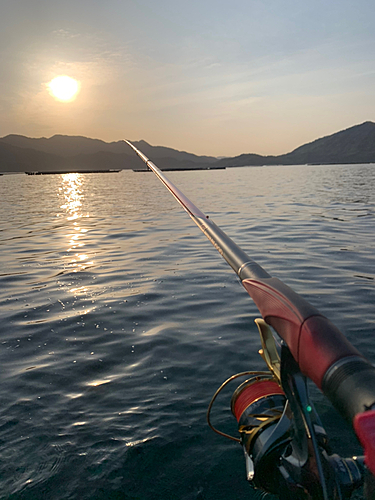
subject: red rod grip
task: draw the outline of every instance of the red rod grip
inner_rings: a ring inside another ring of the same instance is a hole
[[[324,316],[316,309],[286,285],[276,278],[267,278],[259,280],[246,279],[241,282],[255,303],[266,322],[272,326],[287,344],[302,373],[308,377],[320,388],[322,387],[322,380],[328,369],[339,360],[348,356],[362,356],[359,352],[354,348],[340,331]]]
[[[366,465],[373,475],[375,475],[375,410],[369,411],[356,415],[354,419],[354,428],[357,435],[364,449],[365,455],[365,461]]]

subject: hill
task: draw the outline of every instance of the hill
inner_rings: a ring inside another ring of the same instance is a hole
[[[71,170],[124,169],[141,169],[143,165],[126,143],[122,141],[107,143],[101,140],[77,136],[56,135],[50,138],[29,138],[24,136],[12,134],[0,139],[0,171],[52,171]],[[156,161],[161,168],[201,168],[203,164],[210,164],[217,161],[216,157],[198,156],[190,153],[178,151],[171,148],[150,145],[144,141],[134,141],[134,145]]]
[[[286,155],[282,156],[285,160],[294,164],[305,163],[368,163],[375,162],[375,123],[368,121],[367,122],[319,139],[298,148]]]
[[[351,127],[347,129],[319,139],[307,144],[301,146],[289,153],[277,156],[263,156],[252,154],[244,154],[231,158],[226,158],[215,163],[214,166],[219,165],[224,166],[287,165],[310,164],[336,164],[359,163],[375,163],[375,123],[368,121],[362,124]]]
[[[269,165],[361,163],[375,163],[375,123],[369,121],[301,146],[289,153],[277,156],[264,156],[251,153],[229,158],[218,159],[210,156],[200,156],[166,147],[153,146],[142,140],[132,142],[162,169],[176,169],[218,167]],[[0,139],[0,171],[63,171],[121,169],[140,169],[145,167],[124,141],[107,143],[101,140],[78,136],[56,135],[50,138],[33,138],[12,134]]]

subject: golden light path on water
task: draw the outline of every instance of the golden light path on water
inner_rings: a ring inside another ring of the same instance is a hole
[[[85,251],[85,246],[89,230],[84,226],[86,221],[88,222],[89,214],[84,212],[83,207],[85,198],[85,194],[88,190],[86,185],[88,179],[87,174],[70,173],[61,175],[61,185],[58,192],[63,199],[63,204],[59,207],[65,211],[64,215],[67,222],[66,227],[70,229],[66,235],[67,240],[66,261],[64,265],[64,274],[76,273],[78,274],[88,269],[94,265],[91,255]],[[76,280],[68,280],[77,284],[68,290],[73,295],[76,300],[79,296],[82,299],[88,298],[92,300],[84,300],[79,302],[86,304],[78,309],[74,310],[74,315],[81,318],[81,322],[83,316],[96,310],[98,306],[94,298],[98,292],[98,288],[93,284],[90,277],[90,285],[77,286],[82,281],[78,275]],[[109,374],[103,377],[86,380],[83,384],[85,387],[96,388],[112,382],[122,376],[121,372],[113,374]],[[83,396],[84,392],[66,394],[71,399],[75,399]],[[87,421],[79,421],[72,425],[80,426],[85,425]],[[138,363],[134,363],[126,367],[135,369]],[[91,350],[88,354],[95,357],[97,354]],[[75,359],[73,363],[78,362]]]
[[[84,200],[85,188],[85,176],[77,173],[70,173],[68,174],[62,174],[62,183],[59,190],[64,199],[64,203],[59,207],[65,210],[66,214],[66,220],[72,224],[73,228],[73,232],[69,232],[66,236],[68,241],[67,256],[68,263],[64,266],[69,272],[78,273],[84,271],[95,264],[84,250],[85,243],[83,237],[87,235],[88,229],[83,226],[85,220],[89,218],[89,214],[83,212],[82,208]],[[119,375],[108,375],[107,377],[86,381],[84,385],[88,387],[98,387],[108,383],[117,378]],[[90,294],[90,289],[86,286],[75,286],[68,291],[75,297],[80,296],[86,296]],[[93,305],[79,310],[78,312],[80,316],[85,315],[97,308]],[[81,397],[84,393],[76,393],[67,395],[72,399]],[[86,425],[87,421],[78,421],[72,426],[79,426]],[[95,355],[95,352],[90,352],[90,355]]]
[[[66,266],[70,271],[76,273],[92,266],[94,262],[89,260],[89,256],[83,250],[85,244],[81,237],[89,231],[82,226],[82,221],[90,215],[84,214],[81,209],[84,198],[84,175],[76,173],[62,174],[62,184],[59,190],[65,199],[65,203],[59,207],[66,211],[66,219],[73,222],[73,232],[67,233],[68,243],[67,249],[69,262]],[[86,286],[73,288],[69,291],[74,294],[85,294],[88,290]]]

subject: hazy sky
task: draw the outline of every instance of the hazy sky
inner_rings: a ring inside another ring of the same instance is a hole
[[[375,0],[59,0],[1,0],[0,35],[0,136],[15,133],[35,137],[49,137],[55,134],[83,135],[110,141],[127,138],[133,140],[143,139],[154,145],[163,145],[200,154],[219,155],[234,155],[247,152],[274,154],[287,152],[306,142],[368,120],[375,121]],[[80,81],[81,91],[73,102],[59,102],[48,93],[47,83],[57,75],[68,75]]]

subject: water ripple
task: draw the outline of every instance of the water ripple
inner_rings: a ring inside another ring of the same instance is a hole
[[[205,423],[206,406],[217,387],[230,374],[249,369],[263,369],[258,334],[252,320],[260,315],[230,269],[152,175],[124,172],[114,175],[0,176],[0,240],[2,269],[0,275],[0,360],[2,372],[0,419],[0,478],[2,497],[15,500],[56,499],[112,499],[141,500],[259,498],[243,478],[243,456],[238,448],[213,436]],[[371,361],[375,361],[374,327],[375,271],[373,240],[375,205],[375,167],[370,165],[344,166],[237,168],[223,171],[177,172],[170,175],[173,181],[262,266],[296,290],[327,315]],[[338,453],[360,453],[357,442],[318,391],[313,393]],[[219,403],[217,419],[233,433],[237,430],[229,409],[229,396]]]

